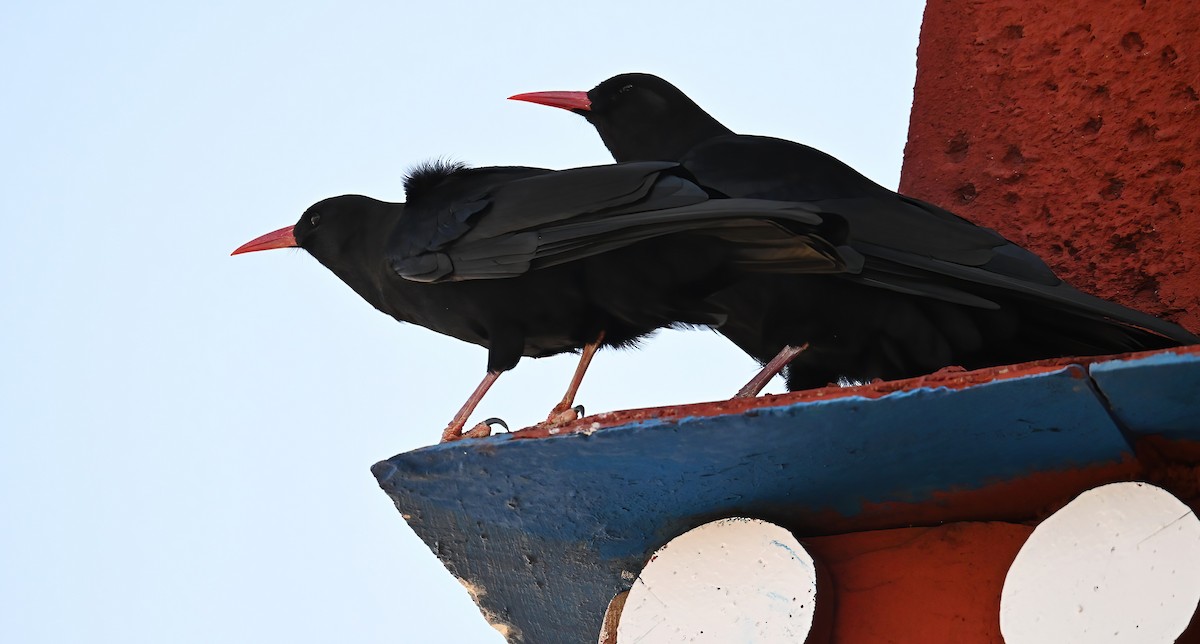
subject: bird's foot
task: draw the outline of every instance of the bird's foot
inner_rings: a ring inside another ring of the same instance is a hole
[[[561,428],[566,426],[584,416],[584,409],[582,405],[577,405],[573,407],[560,410],[556,408],[550,412],[547,419],[531,427],[526,428],[526,430],[544,430],[550,435],[558,434]]]
[[[551,411],[546,420],[537,427],[557,427],[568,424],[577,420],[584,415],[584,409],[583,405],[576,405],[572,407],[565,407],[557,406]]]
[[[492,425],[501,425],[507,432],[509,429],[507,425],[502,419],[493,417],[479,423],[470,429],[465,431],[460,427],[451,426],[446,428],[443,433],[441,443],[452,442],[466,438],[484,438],[492,435]]]

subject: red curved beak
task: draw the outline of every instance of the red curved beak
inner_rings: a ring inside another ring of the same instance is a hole
[[[586,93],[581,91],[548,91],[546,92],[535,92],[519,94],[507,97],[511,100],[517,100],[550,106],[568,110],[591,111],[591,102]]]
[[[280,248],[285,248],[298,247],[293,232],[294,226],[288,226],[256,238],[242,245],[232,252],[230,256],[245,253]]]

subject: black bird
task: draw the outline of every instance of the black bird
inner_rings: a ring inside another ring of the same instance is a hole
[[[720,331],[762,363],[777,355],[782,363],[805,347],[786,369],[789,390],[810,388],[841,379],[864,381],[921,375],[951,364],[974,368],[1052,357],[1105,354],[1199,343],[1200,339],[1180,327],[1078,291],[1059,279],[1040,258],[987,228],[976,225],[938,206],[888,190],[826,153],[798,143],[775,138],[737,134],[713,118],[673,85],[654,75],[633,73],[614,76],[587,92],[536,92],[509,97],[570,110],[591,122],[616,161],[658,160],[679,162],[704,188],[727,196],[786,200],[823,213],[837,213],[849,223],[849,245],[866,257],[863,271],[841,277],[769,276],[747,282],[723,301],[731,316]]]
[[[726,317],[718,295],[750,273],[825,273],[857,270],[862,260],[851,250],[838,247],[846,226],[836,216],[822,216],[785,202],[710,197],[673,163],[645,162],[558,171],[518,167],[469,168],[456,164],[429,164],[406,178],[407,203],[390,203],[355,195],[330,198],[311,206],[296,224],[262,236],[238,248],[233,254],[284,247],[302,247],[376,308],[402,322],[409,322],[489,349],[486,376],[443,433],[442,441],[488,434],[486,424],[462,433],[467,418],[499,374],[514,367],[522,356],[541,357],[583,349],[581,361],[567,393],[548,418],[550,423],[572,407],[576,389],[594,352],[601,346],[628,346],[655,329],[677,325],[720,325]]]

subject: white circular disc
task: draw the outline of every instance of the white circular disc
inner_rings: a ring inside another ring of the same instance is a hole
[[[804,642],[813,623],[817,585],[813,559],[787,529],[757,519],[733,518],[707,523],[673,539],[652,557],[630,589],[617,629],[617,641],[644,644],[676,642],[727,644],[733,642]]]
[[[1007,644],[1059,642],[1173,643],[1190,622],[1200,600],[1200,521],[1187,506],[1165,490],[1143,483],[1116,483],[1088,490],[1039,525],[1017,555],[1003,586],[1000,611],[1001,630]]]

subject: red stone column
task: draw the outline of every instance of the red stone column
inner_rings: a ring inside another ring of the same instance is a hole
[[[1181,0],[929,0],[921,30],[914,101],[900,191],[942,205],[1035,251],[1075,287],[1200,331],[1200,2]]]

